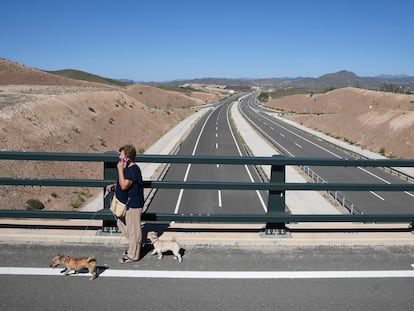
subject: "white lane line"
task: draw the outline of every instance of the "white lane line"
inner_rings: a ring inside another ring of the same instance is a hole
[[[222,205],[222,199],[221,190],[218,190],[218,196],[219,206],[221,209]]]
[[[218,149],[218,143],[216,143],[216,149]]]
[[[242,109],[240,109],[240,113],[242,114],[244,118],[250,121],[252,126],[255,128],[262,134],[272,143],[280,149],[284,151],[287,155],[292,156],[293,156],[293,154],[279,143],[275,140],[269,135],[264,131],[261,128],[261,127],[250,118],[249,118],[247,114],[242,111]]]
[[[391,182],[390,182],[367,170],[361,167],[357,167],[357,168],[374,177],[387,184],[391,184]],[[414,194],[411,193],[407,191],[405,191],[403,192],[409,195],[409,196],[414,197]],[[370,193],[372,193],[378,197],[383,200],[385,200],[385,199],[376,194],[372,192]]]
[[[386,180],[371,172],[370,172],[367,170],[363,168],[358,166],[357,168],[370,175],[387,184],[391,184],[390,182]]]
[[[230,105],[229,104],[226,112],[227,118],[227,123],[232,136],[234,142],[238,151],[239,155],[241,156],[243,155],[239,146],[236,139],[231,126],[230,121],[230,109],[234,103]],[[267,207],[261,194],[258,189],[257,191],[256,189],[256,193],[259,200],[265,212],[267,212]],[[246,171],[248,175],[251,182],[254,182],[254,178],[253,178],[247,165],[244,165]]]
[[[411,193],[407,191],[405,191],[403,192],[409,195],[409,196],[414,197],[414,194]]]
[[[302,146],[300,144],[296,143],[295,144],[296,146],[302,149]]]
[[[163,278],[186,279],[335,279],[374,278],[414,278],[414,270],[379,270],[357,271],[353,270],[349,271],[188,271],[148,270],[125,270],[107,269],[99,274],[99,278],[103,277],[144,278]],[[60,272],[63,269],[41,268],[7,267],[0,267],[0,275],[26,275],[49,276],[63,276]],[[90,277],[90,273],[80,273],[72,276],[83,276]]]
[[[392,183],[388,181],[371,172],[370,172],[364,168],[358,166],[357,168],[370,175],[374,177],[387,184],[391,184]],[[384,201],[385,199],[377,194],[371,191],[369,191],[373,194],[378,197],[382,200]],[[405,191],[403,192],[409,195],[409,196],[414,197],[414,195],[407,191]]]
[[[369,192],[378,198],[383,201],[385,201],[385,198],[384,198],[376,193],[376,192],[371,191]]]
[[[203,127],[202,127],[198,136],[192,152],[193,157],[194,156],[203,132],[207,123],[213,112],[211,112],[204,122]],[[180,206],[184,190],[185,189],[180,189],[180,192],[178,197],[177,200],[174,212],[174,214],[177,214]],[[191,163],[189,163],[186,170],[186,171],[183,182],[184,181],[185,183],[187,181],[191,166]]]
[[[178,212],[181,202],[184,190],[185,189],[180,189],[179,195],[177,199],[176,205],[174,210],[174,214],[178,214]]]
[[[177,214],[180,206],[184,190],[185,189],[180,189],[179,195],[177,200],[174,212],[174,214]],[[190,164],[188,164],[184,178],[184,181],[187,181],[191,166],[191,162]]]
[[[326,152],[334,156],[335,157],[343,159],[342,158],[342,157],[335,153],[308,139],[298,134],[279,124],[278,124],[270,119],[271,118],[263,117],[269,122],[274,125],[283,129],[288,132],[305,141]]]
[[[387,184],[391,184],[391,183],[375,174],[371,172],[370,172],[364,168],[358,166],[357,168],[361,170],[367,174],[372,176],[383,182]],[[371,191],[369,192],[378,198],[383,201],[386,199],[375,192]]]
[[[266,119],[268,120],[273,124],[280,127],[296,136],[301,138],[308,142],[325,151],[329,153],[338,158],[343,158],[338,155],[330,151],[315,143],[314,143],[307,139],[287,129],[287,128],[276,123],[267,118]],[[363,168],[358,166],[357,168],[374,177],[382,181],[387,184],[391,184],[390,182],[367,170]],[[385,198],[382,197],[376,193],[372,191],[370,191],[370,192],[381,200],[385,201]],[[414,197],[414,195],[406,191],[405,192],[405,193],[413,197]],[[284,136],[281,132],[280,135],[284,137]],[[295,143],[295,145],[299,145]]]

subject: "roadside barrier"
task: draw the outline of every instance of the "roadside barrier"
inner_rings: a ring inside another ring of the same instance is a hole
[[[286,166],[320,166],[367,167],[414,167],[414,159],[347,159],[325,158],[291,158],[279,155],[268,157],[205,156],[161,155],[155,155],[139,154],[136,159],[136,163],[203,164],[252,165],[271,165],[271,176],[269,182],[227,182],[205,181],[179,181],[145,180],[145,188],[168,189],[206,189],[229,190],[268,190],[268,201],[267,212],[260,214],[205,214],[195,213],[189,214],[157,213],[145,212],[142,217],[143,221],[164,222],[174,221],[180,222],[227,223],[266,223],[266,234],[286,234],[286,224],[298,222],[349,222],[372,223],[414,223],[414,213],[404,214],[291,214],[286,211],[285,200],[285,191],[341,191],[345,190],[354,191],[414,191],[414,183],[385,184],[369,183],[285,183],[285,176]],[[0,177],[0,185],[7,186],[99,187],[103,188],[107,185],[115,182],[117,177],[116,164],[118,160],[117,152],[97,153],[66,153],[22,152],[0,151],[0,160],[53,161],[65,161],[98,162],[103,163],[103,179],[29,178]],[[112,227],[114,222],[113,216],[109,210],[111,195],[103,197],[103,208],[97,212],[81,211],[21,210],[0,208],[0,217],[5,218],[91,219],[103,220],[103,227]]]

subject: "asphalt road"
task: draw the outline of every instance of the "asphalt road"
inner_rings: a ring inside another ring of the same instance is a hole
[[[240,107],[242,114],[262,132],[264,136],[284,154],[290,157],[353,158],[350,154],[338,149],[316,137],[300,130],[278,119],[272,117],[265,113],[262,108],[255,104],[255,96],[252,95],[241,100]],[[370,214],[392,213],[397,214],[413,213],[414,203],[414,193],[407,192],[377,192],[343,191],[344,196],[355,205],[355,207],[363,213]],[[380,169],[367,167],[350,167],[346,168],[342,167],[310,167],[315,172],[327,182],[372,183],[404,183],[396,177]]]
[[[220,190],[169,190],[159,189],[149,205],[149,211],[153,212],[182,213],[211,213],[218,214],[222,213],[243,214],[253,213],[257,214],[265,212],[267,207],[267,193],[254,191]],[[186,140],[182,143],[179,154],[184,155],[240,156],[246,155],[236,131],[230,121],[230,107],[236,98],[229,98],[219,103],[197,123]],[[205,165],[201,164],[189,165],[178,164],[170,167],[163,180],[170,181],[259,181],[259,175],[253,167],[241,165]]]
[[[279,247],[250,249],[238,248],[227,249],[221,246],[193,247],[183,250],[183,262],[179,263],[169,254],[159,261],[155,256],[150,256],[151,246],[145,246],[145,256],[140,262],[121,265],[116,260],[124,249],[121,245],[116,246],[72,245],[67,246],[45,245],[2,245],[0,256],[0,273],[2,310],[114,310],[171,310],[319,310],[410,310],[414,301],[414,291],[413,246],[395,247]],[[59,252],[74,257],[92,255],[97,255],[99,277],[91,282],[85,270],[78,275],[62,276],[63,266],[53,269],[49,267],[50,260]]]

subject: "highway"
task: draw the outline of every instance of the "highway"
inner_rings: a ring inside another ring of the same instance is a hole
[[[352,155],[332,146],[324,141],[282,121],[269,115],[263,108],[255,103],[255,93],[241,99],[240,106],[240,110],[245,118],[249,120],[265,137],[285,155],[289,157],[352,158]],[[410,192],[376,192],[344,191],[343,193],[346,198],[353,203],[360,212],[367,214],[375,214],[390,213],[401,214],[414,212],[414,194]],[[324,180],[328,182],[371,183],[403,183],[396,177],[391,175],[380,169],[367,167],[310,167],[315,172]]]
[[[180,213],[223,214],[230,213],[234,214],[265,213],[267,209],[267,193],[256,191],[218,190],[171,190],[159,189],[149,205],[148,212]],[[183,155],[241,156],[246,155],[240,142],[236,131],[231,123],[229,110],[237,97],[231,97],[220,102],[197,123],[189,135],[182,144],[178,154]],[[205,165],[201,164],[193,165],[175,164],[170,166],[164,180],[169,181],[241,181],[257,182],[261,179],[254,167],[241,165]]]

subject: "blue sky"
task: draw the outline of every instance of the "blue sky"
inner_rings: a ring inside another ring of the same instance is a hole
[[[137,81],[161,81],[210,77],[241,78],[297,77],[301,76],[314,77],[342,70],[352,71],[361,76],[373,76],[383,74],[404,74],[414,76],[414,1],[410,0],[321,0],[307,1],[291,0],[287,1],[267,0],[246,1],[220,0],[199,1],[167,0],[92,1],[86,0],[15,0],[0,2],[0,57],[25,65],[46,70],[77,69],[112,78],[125,78]]]

